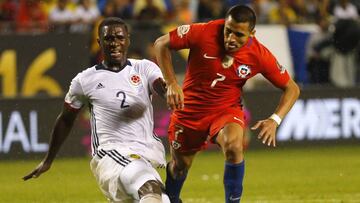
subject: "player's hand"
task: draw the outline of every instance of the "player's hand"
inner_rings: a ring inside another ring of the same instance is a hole
[[[25,181],[32,178],[37,178],[43,173],[49,170],[51,166],[51,164],[44,161],[42,162],[30,173],[22,178]]]
[[[251,126],[251,130],[255,130],[260,129],[260,131],[258,135],[258,139],[261,139],[263,144],[268,144],[266,145],[276,147],[276,135],[277,123],[271,119],[267,119],[265,120],[261,120],[256,123],[252,128]]]
[[[168,84],[167,87],[167,91],[166,96],[168,107],[173,110],[178,109],[183,109],[184,107],[184,95],[181,87],[175,82],[174,83]]]

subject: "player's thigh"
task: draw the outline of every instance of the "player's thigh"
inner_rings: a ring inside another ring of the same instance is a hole
[[[230,147],[241,148],[244,135],[244,130],[242,126],[237,123],[231,122],[230,123],[226,123],[224,127],[221,129],[216,137],[216,143],[220,145],[222,149],[225,149]]]
[[[181,153],[196,152],[205,149],[207,145],[208,130],[207,129],[199,130],[198,126],[195,126],[194,129],[191,128],[184,125],[178,120],[172,116],[169,124],[168,133],[168,137],[171,148],[172,148],[177,152]]]
[[[210,128],[210,139],[213,143],[217,143],[218,144],[222,147],[227,143],[234,143],[241,142],[244,134],[245,124],[245,120],[243,111],[239,108],[235,107],[237,108],[229,108],[225,110],[222,112],[212,120]]]
[[[140,194],[144,195],[153,192],[161,195],[162,182],[159,174],[152,166],[149,162],[142,158],[132,160],[126,164],[123,164],[126,162],[121,162],[120,163],[118,159],[114,160],[109,156],[105,156],[101,159],[93,158],[91,164],[91,168],[93,172],[102,191],[108,199],[112,202],[127,202],[130,200],[137,202],[140,198]],[[140,187],[142,189],[139,193]]]
[[[124,167],[116,162],[111,158],[109,156],[105,156],[101,158],[95,156],[91,161],[90,165],[93,173],[95,177],[100,189],[110,202],[114,202],[118,203],[119,202],[123,203],[128,202],[132,202],[133,197],[128,195],[125,189],[120,182],[119,176]]]

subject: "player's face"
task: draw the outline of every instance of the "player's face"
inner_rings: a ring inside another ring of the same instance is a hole
[[[121,66],[125,64],[127,58],[127,54],[128,48],[130,44],[129,35],[124,25],[115,24],[113,25],[104,26],[100,35],[99,43],[103,51],[104,57],[105,62],[109,65],[114,66]]]
[[[239,50],[247,41],[249,37],[253,35],[255,31],[251,31],[249,27],[249,22],[241,22],[239,23],[234,20],[233,20],[231,16],[230,16],[225,19],[224,33],[224,46],[226,51],[231,52],[235,52]]]

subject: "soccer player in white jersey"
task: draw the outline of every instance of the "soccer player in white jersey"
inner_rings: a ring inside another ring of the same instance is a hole
[[[93,173],[102,191],[111,202],[170,203],[167,195],[163,193],[163,184],[160,177],[155,168],[165,166],[165,156],[164,147],[159,139],[153,132],[153,108],[151,102],[151,95],[155,92],[163,97],[166,91],[161,72],[157,65],[147,60],[127,59],[127,52],[130,42],[127,25],[119,18],[110,17],[103,20],[98,29],[99,33],[98,41],[104,56],[104,61],[79,73],[72,81],[65,99],[64,107],[57,119],[51,137],[49,150],[42,162],[30,173],[22,178],[26,180],[38,177],[49,169],[59,149],[69,133],[80,109],[88,102],[91,115],[92,139],[92,153],[93,157],[90,164]]]

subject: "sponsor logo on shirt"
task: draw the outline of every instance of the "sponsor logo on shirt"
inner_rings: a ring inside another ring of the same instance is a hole
[[[101,83],[98,83],[98,86],[97,84],[96,89],[101,89],[106,87]]]
[[[237,73],[240,78],[246,78],[249,74],[250,76],[251,71],[250,67],[246,65],[242,64],[244,65],[240,65],[237,69]]]
[[[133,159],[140,159],[141,157],[139,155],[135,154],[130,154],[129,157]]]
[[[203,56],[204,58],[209,59],[217,59],[217,57],[215,56],[209,56],[206,52]]]
[[[136,74],[135,74],[130,77],[130,81],[132,85],[136,86],[140,84],[141,80],[140,76]]]
[[[190,29],[190,25],[182,25],[178,27],[177,30],[177,35],[181,38],[186,34],[188,33]]]

